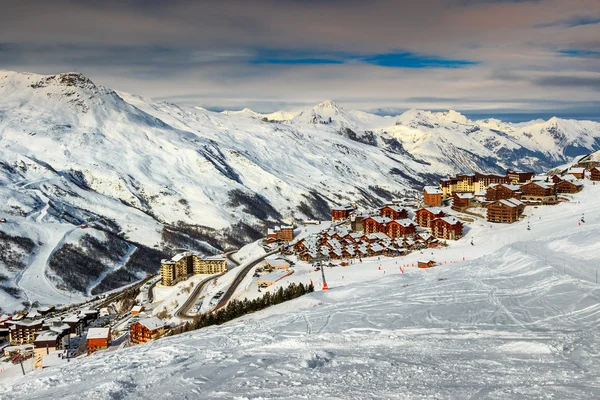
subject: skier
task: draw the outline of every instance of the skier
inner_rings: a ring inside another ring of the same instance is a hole
[[[473,247],[474,245],[473,238],[470,243]]]

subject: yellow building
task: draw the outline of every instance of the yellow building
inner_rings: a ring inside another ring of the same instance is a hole
[[[212,274],[226,272],[227,263],[224,258],[216,257],[206,257],[190,252],[185,252],[175,256],[170,260],[161,260],[161,282],[163,286],[171,286],[181,281],[186,280],[189,276],[197,274]]]
[[[508,178],[506,175],[488,174],[474,173],[476,174],[465,174],[440,180],[440,188],[442,191],[443,198],[451,197],[454,192],[477,192],[484,191],[492,184],[501,184],[508,183]]]

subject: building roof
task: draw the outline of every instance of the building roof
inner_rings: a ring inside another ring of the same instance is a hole
[[[570,174],[567,174],[563,176],[562,175],[561,179],[567,181],[577,181],[577,179],[574,175]]]
[[[446,216],[448,217],[443,217],[438,219],[441,220],[451,225],[455,225],[459,223],[459,221],[456,217],[450,216]]]
[[[151,317],[139,321],[139,323],[143,325],[145,327],[150,330],[154,330],[159,329],[167,325],[167,323],[156,317]]]
[[[43,319],[40,319],[36,320],[24,320],[16,321],[12,320],[8,322],[11,326],[16,326],[29,327],[38,325],[42,325],[44,321]]]
[[[435,195],[442,194],[442,190],[439,187],[435,186],[425,186],[424,188],[424,192],[428,193],[426,194]]]
[[[518,206],[523,205],[525,205],[526,204],[521,201],[517,199],[513,198],[508,198],[510,199],[506,199],[510,202]]]
[[[132,307],[132,312],[139,312],[143,311],[144,307],[140,305],[135,305],[137,306]]]
[[[277,259],[266,259],[267,263],[274,267],[278,266],[282,267],[283,266],[289,266],[289,262],[285,261],[287,260]]]
[[[415,224],[412,220],[405,218],[406,219],[401,219],[393,221],[403,226],[404,227],[414,226]]]
[[[574,173],[583,174],[585,172],[585,168],[581,167],[573,167],[568,170],[569,173]]]
[[[514,192],[517,191],[519,191],[521,187],[521,185],[509,184],[502,184],[502,186],[503,186]]]
[[[512,208],[516,208],[517,206],[518,205],[505,199],[500,199],[502,200],[498,200],[498,202],[504,205]]]
[[[63,322],[70,323],[68,322],[76,323],[82,320],[84,318],[78,315],[69,315],[63,319]]]
[[[426,210],[436,215],[437,215],[444,211],[443,210],[437,207],[426,207],[421,209],[422,210]]]
[[[109,339],[110,337],[110,328],[89,328],[86,337],[87,340],[92,339]]]
[[[35,339],[35,342],[37,342],[56,341],[59,335],[57,332],[51,330],[47,330],[38,333]]]
[[[470,193],[459,193],[455,192],[454,195],[455,195],[459,198],[464,199],[470,199],[474,198],[474,194],[469,192]]]

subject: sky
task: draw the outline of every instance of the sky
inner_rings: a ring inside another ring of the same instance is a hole
[[[394,115],[412,107],[432,110],[455,109],[473,117],[499,117],[511,121],[553,116],[600,120],[600,0],[222,0],[218,1],[98,0],[2,0],[0,19],[0,69],[48,74],[72,71],[82,72],[96,83],[118,90],[166,101],[216,110],[250,108],[256,111],[297,110],[330,98],[345,108]]]

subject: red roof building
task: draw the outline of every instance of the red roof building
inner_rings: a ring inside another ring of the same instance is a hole
[[[462,237],[463,229],[463,224],[458,219],[454,217],[448,216],[434,219],[431,224],[432,224],[432,233],[438,238],[449,240],[457,240]]]
[[[416,223],[421,227],[430,228],[431,226],[431,222],[436,218],[441,218],[447,215],[441,209],[433,207],[429,208],[422,208],[416,211],[415,218]]]

